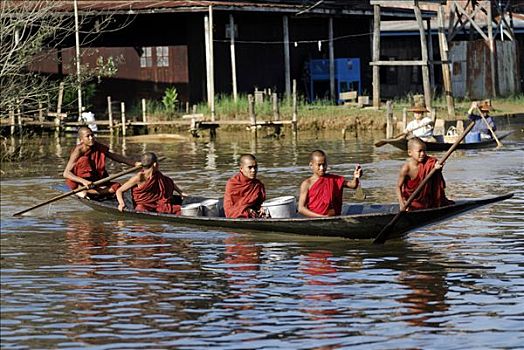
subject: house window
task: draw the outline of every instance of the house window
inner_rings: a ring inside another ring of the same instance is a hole
[[[140,58],[140,67],[143,68],[148,67],[152,67],[152,48],[150,47],[144,47],[143,50],[143,52]]]
[[[157,66],[160,67],[168,67],[169,65],[169,51],[167,46],[158,46],[160,47],[156,47],[156,58]]]

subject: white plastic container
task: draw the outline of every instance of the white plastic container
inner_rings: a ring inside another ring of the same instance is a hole
[[[294,196],[283,196],[279,197],[265,201],[262,205],[262,209],[269,214],[271,218],[288,218],[295,217],[297,209],[296,204],[296,200]]]
[[[201,203],[190,203],[192,204],[188,204],[181,207],[181,215],[184,216],[191,216],[193,217],[198,216],[202,216],[202,208]]]
[[[200,203],[201,206],[203,210],[203,216],[210,217],[216,217],[220,216],[219,213],[219,200],[217,199],[209,199]]]

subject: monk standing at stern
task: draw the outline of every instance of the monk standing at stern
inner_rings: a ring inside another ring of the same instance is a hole
[[[265,188],[262,182],[256,178],[258,170],[257,159],[251,154],[243,154],[240,158],[240,171],[227,181],[224,197],[224,210],[227,218],[250,218],[265,217],[260,207],[266,198]]]
[[[147,152],[142,156],[141,161],[143,170],[137,173],[116,191],[116,196],[119,204],[118,208],[121,212],[126,207],[123,196],[124,192],[132,188],[132,195],[136,211],[146,211],[162,213],[180,214],[181,208],[180,203],[175,203],[174,191],[178,192],[182,198],[187,196],[174,182],[171,178],[162,174],[159,170],[157,156],[151,152]]]
[[[414,137],[408,141],[408,158],[405,164],[401,167],[396,189],[397,196],[401,209],[404,208],[407,200],[433,168],[442,169],[442,166],[437,159],[426,154],[426,145],[420,138]],[[406,210],[413,210],[440,207],[455,203],[448,199],[445,194],[445,182],[441,171],[437,171],[428,182]]]
[[[321,150],[315,150],[310,155],[310,161],[309,165],[313,173],[313,175],[302,182],[300,189],[300,195],[298,203],[298,210],[300,214],[309,217],[325,217],[341,215],[344,186],[355,190],[358,186],[359,180],[362,174],[362,168],[358,165],[355,167],[353,180],[348,181],[345,177],[327,173],[328,164],[325,152]]]
[[[119,154],[112,153],[107,146],[99,143],[95,139],[93,132],[90,128],[83,126],[78,129],[78,136],[79,142],[72,151],[67,164],[62,175],[66,178],[66,183],[71,190],[74,190],[80,186],[92,186],[92,183],[109,176],[106,170],[106,158],[109,158],[117,162],[126,164],[132,166],[137,166],[141,164]],[[106,184],[88,189],[77,194],[81,197],[88,195],[99,197],[113,196],[116,191],[121,185],[117,182],[108,182]]]

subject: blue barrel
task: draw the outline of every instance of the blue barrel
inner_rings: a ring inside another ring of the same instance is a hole
[[[481,141],[481,137],[479,132],[470,132],[466,135],[465,139],[465,143],[477,143]]]

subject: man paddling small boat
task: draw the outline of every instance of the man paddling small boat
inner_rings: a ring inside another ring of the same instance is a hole
[[[424,179],[434,168],[439,169],[431,179],[424,187],[416,198],[412,201],[407,210],[412,210],[432,208],[436,208],[454,203],[445,196],[445,182],[441,172],[442,166],[437,159],[426,154],[426,145],[420,138],[414,137],[408,141],[408,153],[409,157],[406,162],[401,168],[397,183],[396,192],[401,209],[405,206],[407,200],[413,193]]]
[[[138,166],[141,164],[122,155],[111,152],[107,146],[96,141],[93,131],[84,125],[78,129],[78,136],[79,142],[72,151],[62,176],[66,179],[66,184],[72,191],[81,186],[91,187],[93,183],[104,178],[108,177],[106,166],[106,159],[109,158],[117,162],[126,164],[132,166]],[[78,196],[83,197],[87,195],[97,197],[113,197],[116,191],[120,186],[119,182],[109,182],[77,193]]]

